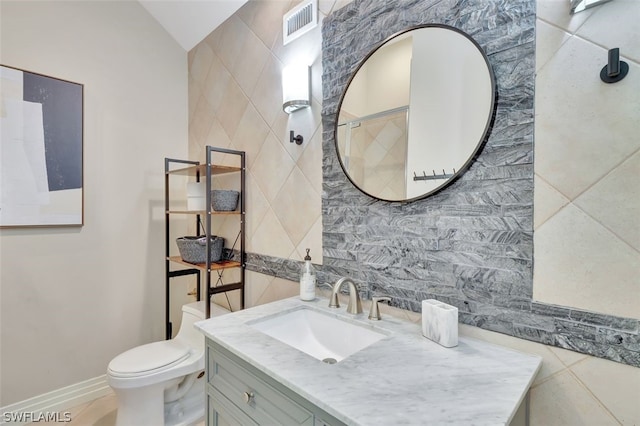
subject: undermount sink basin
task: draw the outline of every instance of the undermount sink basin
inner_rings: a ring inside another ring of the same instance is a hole
[[[308,308],[302,308],[257,321],[249,326],[323,362],[332,363],[338,362],[357,352],[386,337],[386,335],[366,327]]]

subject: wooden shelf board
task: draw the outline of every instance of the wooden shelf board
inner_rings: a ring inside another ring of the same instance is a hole
[[[168,171],[167,174],[173,174],[191,176],[196,176],[199,171],[201,177],[205,175],[206,171],[206,164],[202,164],[200,165],[187,167]],[[225,166],[215,165],[211,165],[212,175],[216,175],[237,172],[238,172],[242,169],[239,167]]]
[[[219,270],[239,267],[241,266],[240,262],[234,261],[219,261],[221,262],[211,263],[211,270]],[[195,264],[183,261],[180,256],[170,256],[168,259],[173,262],[190,267],[195,268],[202,269],[200,270],[206,271],[206,263],[199,264]]]
[[[189,214],[198,215],[196,214],[204,215],[207,213],[205,210],[170,210],[165,213],[172,214]],[[241,213],[238,209],[237,211],[211,211],[212,216],[213,215],[238,215]]]

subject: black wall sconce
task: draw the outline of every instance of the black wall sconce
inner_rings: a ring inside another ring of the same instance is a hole
[[[290,132],[290,143],[291,143],[295,142],[297,145],[301,145],[303,142],[303,136],[300,135],[294,136],[294,132],[292,129]]]
[[[627,63],[619,59],[619,48],[613,48],[608,51],[608,63],[602,69],[600,73],[600,77],[603,82],[608,83],[614,83],[619,81],[623,79],[627,74],[629,70],[629,67]]]

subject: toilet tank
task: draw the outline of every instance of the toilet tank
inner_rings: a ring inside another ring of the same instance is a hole
[[[176,339],[185,341],[189,346],[197,350],[204,350],[204,336],[194,327],[194,323],[198,321],[204,320],[206,315],[205,310],[206,306],[204,300],[183,305],[182,310],[182,320],[179,331],[175,338]],[[222,315],[230,312],[230,311],[216,304],[212,303],[211,306],[211,318]]]

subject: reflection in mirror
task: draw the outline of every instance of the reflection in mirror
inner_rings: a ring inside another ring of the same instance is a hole
[[[570,0],[570,15],[580,12],[592,7],[611,1],[612,0]]]
[[[341,100],[336,129],[336,146],[341,164],[349,179],[362,191],[376,198],[389,201],[404,201],[422,198],[442,188],[467,168],[484,141],[493,114],[494,98],[494,75],[482,50],[469,36],[454,28],[442,25],[428,25],[405,31],[387,40],[365,58],[350,81]]]

